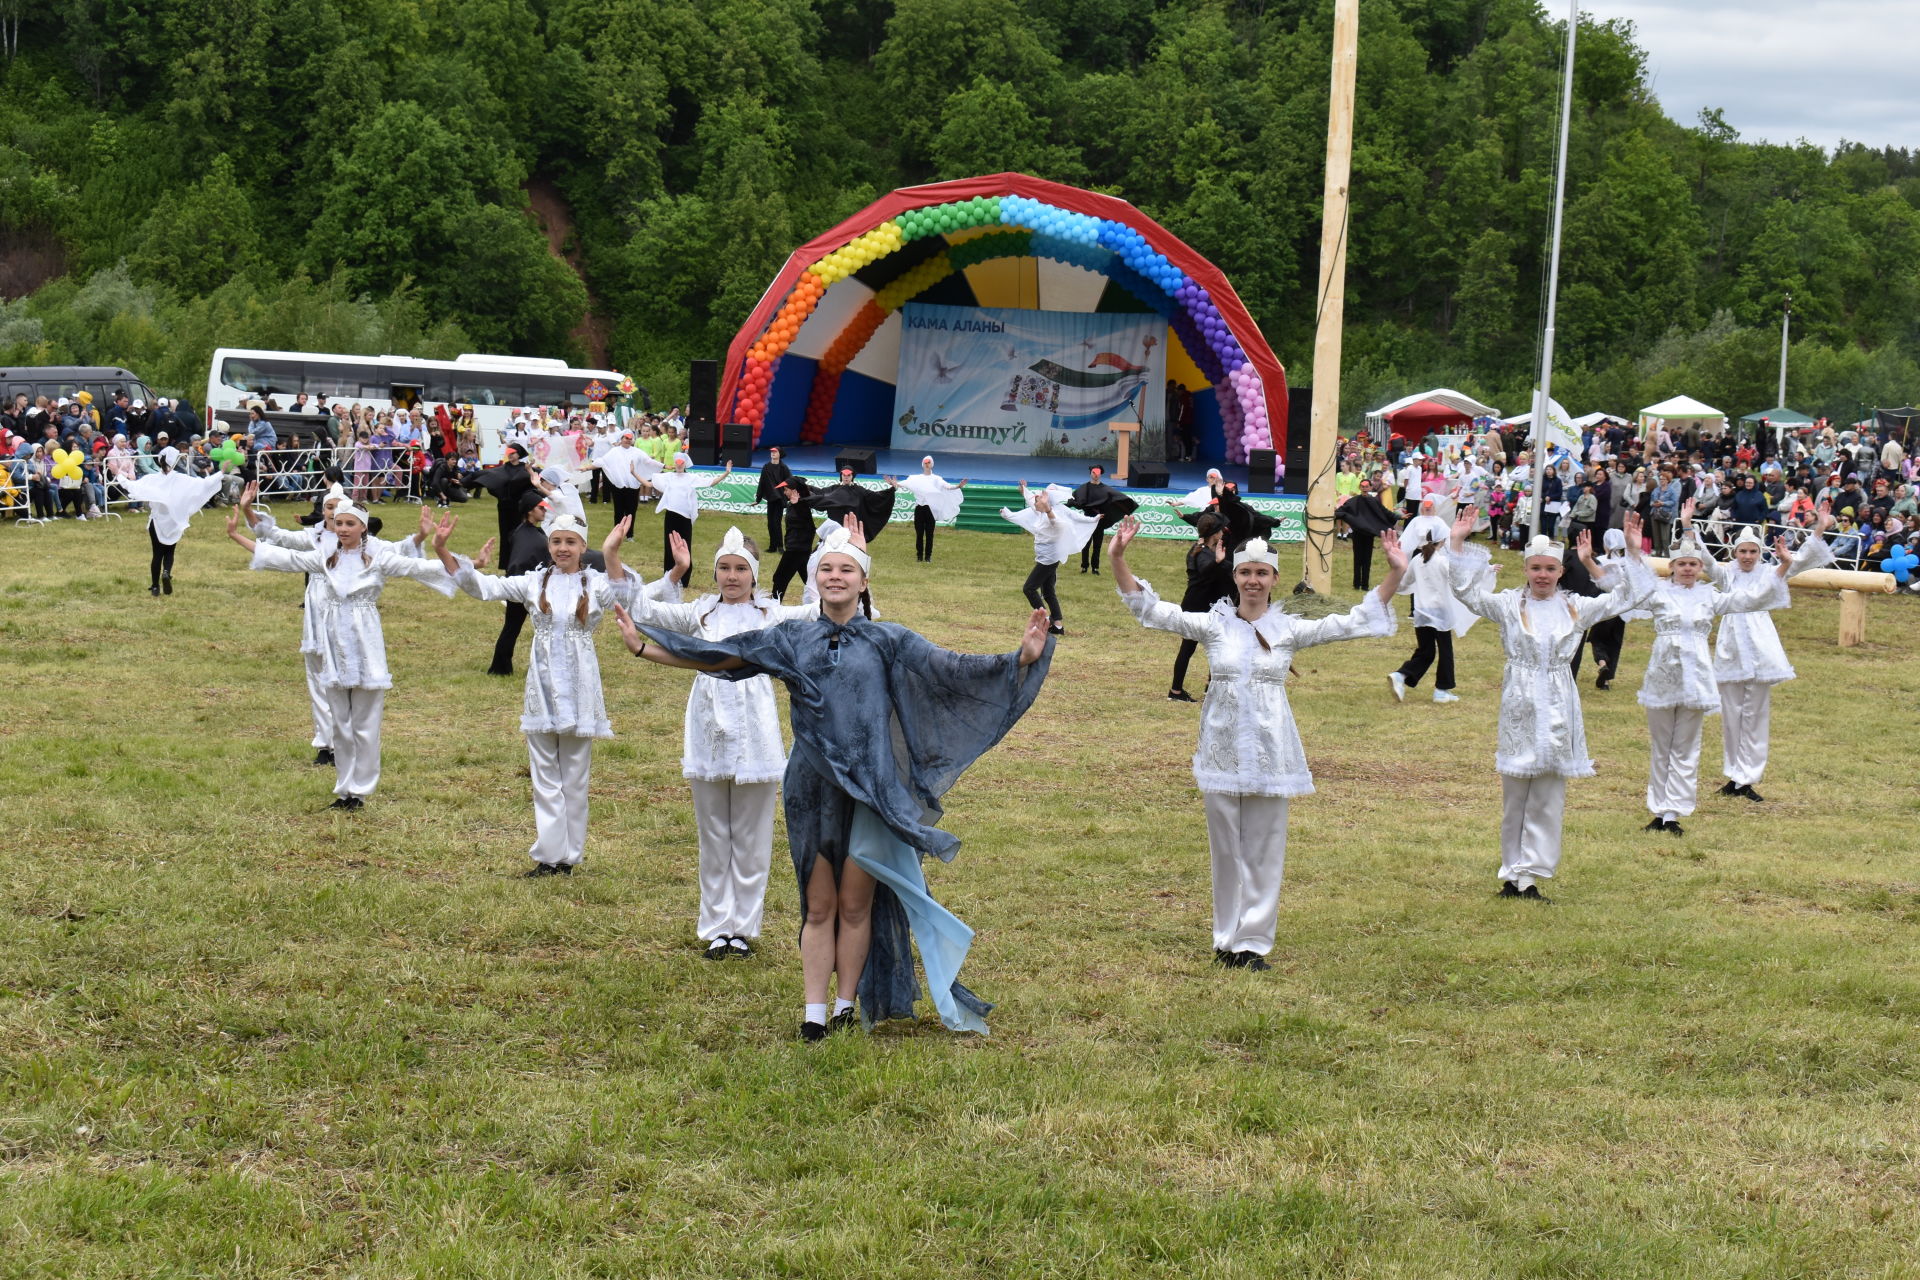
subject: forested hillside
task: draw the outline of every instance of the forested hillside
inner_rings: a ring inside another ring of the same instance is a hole
[[[1126,196],[1226,269],[1297,382],[1308,380],[1329,57],[1330,0],[318,0],[0,0],[0,362],[123,362],[172,390],[198,394],[215,343],[446,354],[475,349],[588,357],[590,306],[612,362],[668,397],[682,394],[688,357],[717,355],[791,248],[895,185],[1010,168]],[[1771,405],[1781,294],[1791,288],[1797,315],[1791,402],[1835,415],[1920,395],[1920,154],[1746,142],[1720,117],[1675,123],[1650,98],[1632,30],[1610,23],[1581,29],[1556,388],[1570,408],[1626,410],[1682,390],[1739,413]],[[1362,7],[1344,410],[1348,416],[1397,393],[1449,382],[1517,412],[1533,379],[1562,32],[1529,0],[1367,0]],[[528,185],[558,191],[572,213],[563,262],[530,209]]]

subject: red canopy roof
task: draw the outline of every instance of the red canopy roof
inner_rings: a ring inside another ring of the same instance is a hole
[[[1399,435],[1410,443],[1416,443],[1432,432],[1471,428],[1473,421],[1472,416],[1458,409],[1430,400],[1423,400],[1383,415],[1393,434]]]

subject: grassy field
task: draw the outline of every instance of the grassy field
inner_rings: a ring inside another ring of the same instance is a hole
[[[1775,1277],[1920,1275],[1920,877],[1914,773],[1920,607],[1876,597],[1866,648],[1837,650],[1835,601],[1802,592],[1778,621],[1801,678],[1777,692],[1766,805],[1706,796],[1684,839],[1643,835],[1644,719],[1633,698],[1651,635],[1630,628],[1626,679],[1586,703],[1600,777],[1570,786],[1566,856],[1551,909],[1497,901],[1496,639],[1482,626],[1459,645],[1461,703],[1391,702],[1383,675],[1411,650],[1411,632],[1304,653],[1291,693],[1320,792],[1294,804],[1275,970],[1261,975],[1211,967],[1204,823],[1188,769],[1198,709],[1164,701],[1173,642],[1135,627],[1103,578],[1062,575],[1069,630],[1035,710],[952,793],[947,825],[967,842],[953,866],[929,865],[938,895],[979,930],[967,981],[999,1006],[991,1039],[954,1037],[933,1020],[802,1046],[795,890],[781,841],[759,960],[706,964],[694,939],[694,828],[677,758],[687,676],[627,660],[611,627],[600,638],[616,739],[597,750],[588,861],[570,880],[521,881],[531,830],[518,681],[484,676],[496,610],[398,582],[384,608],[392,668],[381,792],[360,815],[324,813],[332,773],[309,767],[296,577],[255,573],[206,515],[181,546],[176,595],[150,600],[140,522],[0,530],[0,804],[10,850],[0,876],[0,1276],[38,1276]],[[877,544],[877,592],[888,615],[960,650],[1011,649],[1022,621],[1027,538],[944,533],[930,569],[898,528]],[[1179,547],[1141,547],[1139,571],[1172,589]],[[1720,783],[1717,720],[1709,720],[1703,792]],[[493,513],[480,507],[456,540],[476,547]],[[725,526],[700,522],[705,555]]]

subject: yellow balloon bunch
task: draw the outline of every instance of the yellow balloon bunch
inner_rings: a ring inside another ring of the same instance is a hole
[[[890,220],[882,223],[819,260],[806,269],[829,285],[834,284],[873,262],[901,248],[903,240],[899,226]]]
[[[54,464],[51,475],[56,479],[69,478],[77,481],[83,478],[82,465],[85,456],[78,450],[71,451],[57,447],[53,451]]]
[[[877,291],[874,300],[882,309],[891,312],[953,272],[955,268],[949,259],[947,252],[942,252],[916,265]]]

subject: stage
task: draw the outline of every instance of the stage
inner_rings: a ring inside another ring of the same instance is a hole
[[[1088,479],[1087,468],[1097,461],[1111,476],[1114,461],[956,452],[933,451],[936,473],[950,481],[975,480],[1014,485],[1024,478],[1034,488],[1056,482],[1074,488]],[[835,474],[835,459],[844,446],[793,445],[784,449],[786,463],[793,471],[810,476]],[[875,449],[875,475],[899,478],[919,472],[924,452]],[[1154,494],[1185,494],[1205,484],[1209,463],[1168,464],[1169,482],[1165,489],[1142,490]],[[1223,477],[1246,491],[1247,467],[1219,464]],[[767,451],[762,448],[754,452],[754,469],[767,460]],[[1134,491],[1138,487],[1110,481],[1115,487]]]

